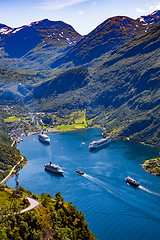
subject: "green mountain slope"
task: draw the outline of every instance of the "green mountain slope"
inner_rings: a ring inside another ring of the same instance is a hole
[[[77,90],[75,89],[81,88],[85,86],[89,80],[89,76],[88,69],[86,68],[74,68],[72,69],[67,71],[61,74],[57,77],[49,81],[42,83],[40,86],[35,88],[33,92],[33,97],[36,98],[49,97],[50,95],[64,93],[71,90],[72,91]]]
[[[31,73],[24,71],[19,71],[12,69],[4,67],[0,67],[0,105],[5,103],[6,104],[10,102],[10,101],[15,103],[23,100],[23,97],[28,94],[36,83],[42,81],[43,81],[44,77],[39,73]]]
[[[81,35],[76,32],[73,28],[73,27],[61,21],[51,21],[47,19],[44,19],[44,20],[31,23],[30,25],[23,26],[19,28],[11,29],[1,26],[0,37],[1,35],[0,43],[0,47],[4,48],[4,50],[8,55],[11,58],[19,58],[23,56],[28,53],[31,49],[35,48],[40,42],[44,47],[48,44],[57,45],[63,45],[68,46],[73,45],[82,38]]]
[[[39,107],[45,110],[56,110],[63,107],[63,109],[71,109],[78,108],[82,109],[86,108],[89,115],[94,117],[95,113],[99,116],[95,122],[100,123],[100,125],[106,127],[107,131],[115,135],[120,135],[138,141],[143,141],[147,143],[159,146],[159,124],[158,117],[159,119],[160,95],[160,83],[159,79],[160,73],[160,41],[159,37],[160,33],[160,25],[158,25],[142,35],[135,38],[121,47],[111,55],[111,57],[107,59],[96,68],[88,71],[88,78],[85,76],[89,81],[83,86],[77,89],[73,88],[66,89],[66,92],[55,93],[54,82],[53,85],[52,94],[48,97],[47,95],[43,96],[43,101],[34,100],[36,104],[40,103]],[[56,88],[58,88],[58,81],[56,82]],[[48,91],[45,84],[45,92]],[[65,85],[64,78],[63,81]]]
[[[53,61],[56,57],[60,56],[73,47],[82,37],[80,34],[75,31],[73,27],[61,21],[51,21],[45,18],[44,20],[31,23],[32,24],[13,29],[7,26],[0,24],[0,65],[20,70],[32,70],[36,71],[40,69],[47,69],[49,65],[51,60]]]
[[[160,21],[159,17],[160,11],[157,11],[150,15],[139,18],[135,20],[125,16],[118,16],[110,18],[105,21],[96,28],[79,42],[77,43],[75,47],[70,50],[66,55],[59,59],[54,62],[51,66],[53,68],[71,61],[76,66],[82,65],[88,63],[106,53],[114,50],[136,36],[148,31],[148,30],[156,25]]]
[[[21,200],[22,204],[22,208],[28,202],[22,193],[20,194],[16,194],[12,193],[8,187],[1,187],[0,192],[4,199],[6,199],[5,204],[9,198],[11,203],[1,208],[1,214],[5,214],[10,213],[10,216],[4,216],[0,218],[0,239],[6,240],[11,239],[17,239],[21,240],[23,239],[32,240],[36,239],[39,240],[54,239],[59,240],[66,239],[92,240],[96,240],[93,232],[88,229],[88,224],[85,220],[85,215],[81,211],[79,212],[75,206],[71,203],[65,202],[59,191],[53,200],[52,196],[49,194],[42,193],[41,196],[37,195],[25,190],[23,187],[18,188],[28,195],[39,200],[40,204],[39,206],[31,211],[21,214],[14,215],[13,213],[14,211],[18,212],[20,207],[16,202]]]

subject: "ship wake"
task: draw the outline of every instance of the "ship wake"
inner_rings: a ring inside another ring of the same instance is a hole
[[[93,182],[110,193],[115,196],[121,199],[122,199],[121,195],[122,195],[121,193],[115,190],[114,189],[114,193],[111,189],[111,186],[108,184],[98,179],[87,174],[82,175],[89,180]]]
[[[159,197],[160,197],[160,194],[157,193],[149,190],[149,189],[146,188],[141,185],[138,187],[138,188],[142,190],[147,192],[148,193],[153,194],[151,195],[155,195]]]

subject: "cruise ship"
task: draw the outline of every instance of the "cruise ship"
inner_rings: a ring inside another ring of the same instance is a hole
[[[132,178],[128,176],[128,177],[125,178],[126,182],[127,183],[128,183],[136,187],[138,187],[140,184],[140,182],[136,180],[135,180]]]
[[[107,138],[103,138],[97,141],[94,141],[89,144],[89,149],[92,150],[102,147],[106,145],[111,142],[111,138],[109,137],[105,137]]]
[[[38,140],[44,143],[48,143],[49,145],[50,141],[50,137],[45,134],[41,133],[42,134],[38,134]]]
[[[64,172],[60,166],[53,164],[51,162],[49,163],[44,165],[46,171],[47,170],[51,172],[59,174],[63,174],[63,172]]]

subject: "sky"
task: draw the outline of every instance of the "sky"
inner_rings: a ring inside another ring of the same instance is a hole
[[[53,21],[63,21],[68,24],[72,25],[76,31],[83,35],[87,34],[97,27],[97,26],[110,17],[117,16],[127,16],[135,19],[141,16],[149,14],[156,10],[160,10],[160,0],[157,1],[153,0],[0,0],[0,23],[1,23],[14,28],[29,24],[32,22],[38,21],[46,18]]]

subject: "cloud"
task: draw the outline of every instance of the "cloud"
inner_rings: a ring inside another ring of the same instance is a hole
[[[85,13],[83,11],[79,11],[78,14],[81,15]]]
[[[136,8],[136,12],[139,13],[146,13],[146,10],[138,8]]]
[[[156,10],[160,10],[160,2],[157,2],[153,5],[147,5],[146,4],[145,9],[136,8],[136,12],[139,13],[141,13],[144,14],[142,13],[149,14],[154,11]]]
[[[92,1],[90,0],[43,0],[38,7],[38,9],[47,10],[51,10],[62,9],[69,6],[76,5],[82,3]]]
[[[149,10],[152,11],[156,10],[160,10],[160,2],[157,2],[153,5],[149,6]]]

